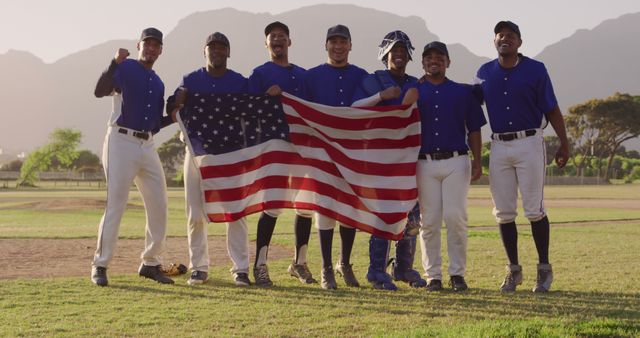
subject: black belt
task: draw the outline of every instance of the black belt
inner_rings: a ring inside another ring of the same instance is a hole
[[[491,138],[495,140],[507,141],[511,141],[520,138],[528,137],[531,136],[536,135],[537,131],[536,129],[530,129],[523,131],[519,132],[507,133],[503,133],[497,134],[495,133],[491,135]]]
[[[119,128],[118,131],[119,133],[126,134],[126,135],[130,134],[135,137],[138,138],[145,140],[148,140],[149,138],[149,133],[130,130],[123,128]]]
[[[444,152],[426,153],[428,154],[422,153],[419,154],[418,159],[428,159],[428,158],[432,160],[443,160],[458,156],[465,155],[469,154],[467,150],[463,150],[465,151]]]

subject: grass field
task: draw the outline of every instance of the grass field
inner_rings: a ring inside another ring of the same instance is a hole
[[[185,276],[176,278],[176,285],[166,286],[143,280],[135,275],[110,275],[110,288],[94,287],[87,277],[0,280],[0,336],[356,336],[521,337],[576,336],[599,337],[640,335],[640,266],[638,260],[640,249],[640,188],[637,184],[593,187],[546,187],[548,201],[550,215],[552,221],[571,223],[593,221],[587,225],[552,227],[551,256],[556,277],[552,292],[543,295],[530,293],[535,280],[535,249],[528,226],[520,228],[520,255],[526,280],[514,295],[502,295],[497,291],[504,275],[505,257],[497,230],[477,226],[489,226],[493,224],[487,186],[473,186],[470,193],[469,219],[473,227],[469,236],[467,280],[472,290],[462,293],[445,292],[431,293],[401,285],[398,292],[381,292],[366,285],[358,289],[349,288],[338,278],[339,290],[330,293],[314,285],[301,285],[286,273],[289,258],[270,261],[270,272],[276,286],[268,289],[235,287],[231,282],[227,266],[212,266],[209,284],[198,287],[187,286]],[[43,191],[0,191],[0,238],[61,237],[94,237],[102,210],[98,207],[76,210],[25,210],[24,204],[83,199],[89,201],[104,199],[104,192],[96,189],[80,191],[52,189]],[[132,192],[130,203],[133,207],[124,218],[121,235],[127,237],[142,237],[144,216],[139,196]],[[170,236],[185,236],[182,190],[170,190]],[[358,278],[365,284],[368,234],[358,233],[352,259]],[[293,246],[292,213],[286,213],[278,223],[273,242],[289,247]],[[313,236],[310,245],[310,266],[318,278],[320,262],[317,237]],[[223,240],[224,226],[213,224],[210,228],[211,240]],[[255,217],[249,235],[255,240]],[[336,235],[334,258],[338,255],[339,240]],[[567,206],[560,204],[564,199],[576,200]],[[609,223],[620,218],[632,221]]]

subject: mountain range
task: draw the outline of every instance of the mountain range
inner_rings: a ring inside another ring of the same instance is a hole
[[[174,30],[165,33],[164,52],[154,67],[165,83],[167,96],[171,94],[185,74],[204,65],[203,47],[206,36],[215,31],[223,32],[230,39],[231,55],[228,66],[248,77],[253,68],[267,61],[268,55],[264,45],[263,27],[270,22],[277,20],[287,23],[291,30],[290,61],[308,69],[325,61],[327,57],[324,45],[327,28],[339,23],[349,26],[352,35],[353,49],[350,55],[350,62],[371,71],[384,67],[377,59],[378,45],[387,32],[400,28],[410,36],[415,48],[413,59],[408,68],[409,73],[418,76],[422,74],[420,59],[422,48],[426,43],[439,38],[435,33],[429,31],[427,22],[416,16],[404,17],[376,10],[349,5],[315,5],[279,14],[244,12],[229,8],[195,13],[180,20]],[[92,95],[95,83],[101,71],[107,67],[118,47],[129,49],[132,55],[136,55],[137,31],[130,40],[106,41],[48,64],[28,52],[12,50],[0,55],[0,89],[3,105],[0,109],[0,147],[5,154],[31,150],[47,142],[48,135],[55,128],[76,128],[83,132],[83,147],[100,154],[111,103],[111,99],[97,99]],[[618,91],[640,96],[640,45],[635,42],[640,34],[640,12],[605,21],[591,30],[580,30],[571,36],[547,47],[538,55],[529,55],[545,63],[551,76],[562,110],[592,98],[604,98]],[[461,44],[450,44],[449,48],[452,64],[446,75],[457,82],[470,82],[479,66],[490,59],[475,55]],[[174,134],[178,127],[174,125],[160,132],[158,142],[162,142]],[[493,38],[492,27],[486,27],[488,44]],[[640,148],[640,143],[636,139],[629,148]],[[525,34],[522,50],[526,50],[526,38]]]

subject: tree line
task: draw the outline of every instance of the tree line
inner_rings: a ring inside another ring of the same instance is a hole
[[[563,169],[558,168],[552,160],[560,141],[554,136],[545,136],[549,173],[561,176],[573,176],[600,177],[604,179],[623,179],[629,183],[640,179],[640,152],[633,150],[627,151],[622,143],[640,136],[640,96],[620,93],[616,93],[608,98],[594,99],[570,107],[565,117],[565,121],[572,155],[567,165]],[[0,171],[20,171],[20,176],[15,186],[34,186],[38,178],[37,174],[42,171],[62,171],[93,172],[102,171],[100,157],[88,150],[77,150],[82,137],[81,132],[73,129],[56,129],[50,134],[48,143],[29,154],[24,161],[17,159],[0,167]],[[158,152],[165,171],[170,173],[177,172],[176,177],[169,178],[178,185],[183,183],[182,169],[185,153],[185,146],[178,133],[160,146]],[[482,158],[483,169],[487,174],[490,154],[490,141],[483,145]]]

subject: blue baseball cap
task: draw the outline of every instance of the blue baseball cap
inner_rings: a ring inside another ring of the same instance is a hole
[[[338,36],[343,37],[351,41],[351,37],[350,32],[348,27],[340,24],[337,25],[329,28],[327,32],[326,41],[328,41],[331,37]]]
[[[219,32],[215,32],[207,37],[205,44],[205,46],[207,46],[212,43],[217,42],[221,43],[227,46],[227,47],[231,47],[228,39],[224,34]]]
[[[518,37],[521,37],[521,34],[518,25],[512,22],[507,20],[508,21],[502,21],[498,22],[494,28],[494,34],[497,34],[502,28],[507,27],[518,35]]]
[[[156,40],[161,44],[163,44],[163,36],[162,32],[155,28],[151,27],[143,30],[140,39],[140,41],[144,41],[151,38]]]
[[[432,42],[431,42],[426,45],[425,46],[423,50],[422,56],[424,56],[429,50],[434,49],[439,51],[445,55],[449,58],[449,55],[448,50],[446,44],[443,43],[439,41],[434,41]]]
[[[282,29],[286,32],[287,36],[289,36],[289,29],[287,25],[281,22],[277,21],[276,21],[267,25],[264,30],[265,36],[268,36],[271,31],[277,28],[281,28]]]

